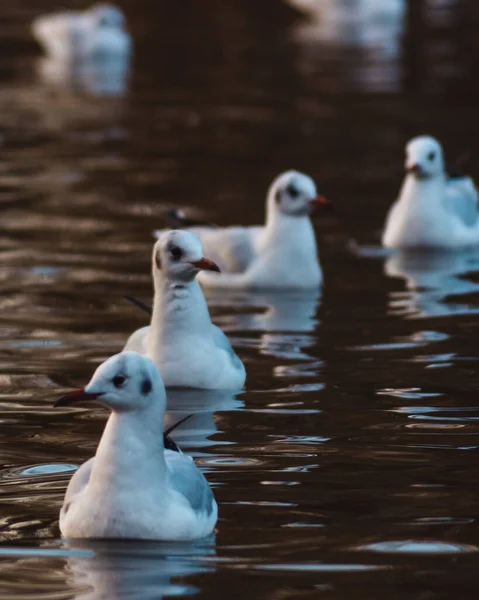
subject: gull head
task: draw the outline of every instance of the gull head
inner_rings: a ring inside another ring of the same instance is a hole
[[[268,196],[268,205],[270,210],[278,211],[283,214],[291,216],[302,216],[309,215],[315,207],[328,205],[328,201],[322,196],[318,195],[315,183],[309,176],[294,170],[290,170],[279,175],[272,183],[269,189]]]
[[[56,402],[54,406],[69,406],[80,403],[95,403],[103,405],[115,412],[133,412],[147,409],[155,403],[159,403],[160,408],[166,409],[166,391],[160,373],[152,361],[148,358],[135,352],[126,351],[110,357],[97,368],[90,381],[85,388],[67,393]]]
[[[410,140],[406,147],[405,168],[407,173],[419,180],[424,180],[444,175],[444,161],[442,148],[438,141],[430,136],[420,136]]]
[[[192,281],[200,270],[206,270],[218,272],[220,271],[219,267],[212,261],[204,257],[202,245],[199,237],[195,234],[191,232],[182,230],[173,230],[161,235],[156,243],[153,250],[152,264],[153,274],[154,278],[159,275],[180,283],[186,283]]]
[[[120,8],[112,4],[107,3],[95,4],[85,13],[91,20],[95,27],[103,29],[118,29],[120,30],[125,28],[125,18]]]

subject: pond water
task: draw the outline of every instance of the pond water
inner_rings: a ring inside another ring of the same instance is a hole
[[[0,18],[0,282],[0,598],[106,598],[151,599],[169,596],[207,598],[348,598],[428,600],[477,597],[479,442],[478,364],[479,254],[388,256],[379,248],[379,232],[402,179],[403,147],[408,138],[427,131],[441,139],[450,160],[467,151],[473,156],[468,166],[477,178],[479,81],[475,73],[479,57],[477,2],[448,0],[376,2],[385,10],[371,13],[372,1],[323,2],[323,17],[302,18],[295,8],[277,1],[122,0],[135,41],[135,52],[129,75],[123,70],[120,80],[49,79],[27,26],[34,17],[61,6],[51,0],[3,0]],[[127,294],[151,301],[150,260],[153,228],[163,225],[165,208],[176,205],[221,224],[262,222],[266,188],[275,175],[291,167],[312,175],[337,210],[315,221],[326,285],[321,294],[207,294],[214,320],[226,330],[249,372],[243,393],[171,393],[172,420],[192,412],[198,413],[176,432],[175,440],[196,459],[213,486],[221,510],[216,539],[190,545],[119,543],[63,544],[59,538],[58,514],[67,481],[76,467],[93,454],[107,415],[99,409],[53,409],[53,402],[67,389],[85,384],[98,363],[121,349],[130,332],[148,321],[146,315],[122,299]]]

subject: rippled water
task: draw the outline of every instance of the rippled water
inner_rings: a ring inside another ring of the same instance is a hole
[[[106,88],[68,81],[75,89],[44,79],[39,52],[27,30],[32,17],[60,6],[45,0],[4,0],[0,17],[0,197],[1,216],[0,409],[0,598],[155,598],[196,594],[200,598],[404,598],[421,600],[476,597],[478,548],[477,454],[479,447],[478,362],[479,255],[386,256],[378,246],[380,227],[401,181],[403,146],[408,137],[426,131],[441,138],[450,159],[468,150],[473,158],[468,165],[477,178],[478,102],[478,7],[471,0],[411,1],[407,12],[400,1],[387,2],[388,9],[371,18],[365,1],[324,2],[324,22],[313,16],[308,20],[278,0],[255,2],[123,0],[136,46],[131,71],[106,98],[97,95]],[[151,300],[150,264],[151,230],[163,223],[164,208],[176,204],[222,224],[262,221],[265,189],[277,173],[291,166],[312,174],[337,209],[316,224],[326,283],[322,295],[208,295],[212,315],[229,334],[249,372],[244,393],[171,393],[172,420],[193,411],[198,414],[177,431],[176,440],[198,460],[214,487],[221,511],[216,538],[192,545],[110,543],[67,546],[59,540],[57,517],[65,486],[75,467],[94,453],[106,416],[101,410],[51,408],[64,390],[85,383],[98,363],[121,348],[128,334],[148,318],[122,299],[127,294]],[[353,5],[361,10],[356,21],[344,17]]]

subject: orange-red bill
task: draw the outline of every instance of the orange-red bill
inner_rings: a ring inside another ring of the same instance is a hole
[[[202,258],[201,260],[195,262],[191,262],[192,265],[198,269],[203,270],[208,270],[217,272],[221,272],[218,266],[212,261],[206,258]]]
[[[311,200],[311,204],[316,207],[329,206],[330,202],[323,196],[322,195],[318,195],[313,199]]]

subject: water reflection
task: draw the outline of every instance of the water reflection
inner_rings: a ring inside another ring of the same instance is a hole
[[[320,291],[312,290],[297,292],[264,292],[252,293],[216,292],[209,290],[205,290],[205,295],[210,306],[243,306],[244,311],[229,315],[227,320],[222,320],[230,331],[238,330],[280,332],[310,332],[314,331],[318,322],[316,315],[320,299]]]
[[[317,289],[298,292],[269,292],[253,293],[213,292],[206,290],[206,297],[211,306],[223,307],[234,305],[242,307],[242,312],[230,313],[226,317],[215,319],[227,331],[262,332],[258,340],[243,336],[243,345],[256,347],[261,354],[277,358],[306,361],[311,361],[311,355],[304,351],[316,344],[315,336],[309,335],[316,331],[319,321],[316,315],[320,301],[320,293]],[[292,367],[278,365],[275,369],[276,374],[281,373],[283,377]],[[293,373],[298,374],[297,368],[293,368]],[[317,366],[319,362],[313,361],[312,365]],[[299,369],[304,369],[303,363]]]
[[[58,90],[84,93],[94,96],[121,96],[126,92],[129,76],[129,58],[126,54],[117,56],[101,56],[84,59],[72,59],[54,56],[40,59],[37,63],[36,68],[40,80]]]
[[[136,600],[188,595],[196,591],[194,586],[181,582],[172,582],[172,578],[178,578],[214,570],[209,562],[207,567],[200,559],[216,555],[214,541],[210,540],[206,542],[187,544],[124,542],[86,542],[82,544],[76,542],[67,545],[71,548],[94,551],[92,555],[85,554],[69,557],[66,568],[71,586],[78,590],[74,597],[77,600],[132,599]]]
[[[172,434],[173,439],[178,443],[179,447],[184,449],[189,447],[204,448],[212,444],[211,436],[219,431],[220,416],[214,414],[217,412],[238,410],[244,406],[244,402],[239,398],[242,392],[234,392],[227,390],[205,390],[171,388],[167,389],[168,410],[165,416],[165,430],[185,417],[192,415],[185,423],[180,425]]]
[[[471,305],[467,300],[460,301],[455,297],[479,291],[479,284],[465,277],[472,272],[479,270],[479,251],[469,251],[456,253],[448,252],[441,253],[437,252],[398,253],[391,256],[386,260],[384,269],[386,274],[392,277],[400,277],[405,279],[407,291],[403,292],[390,292],[389,301],[389,309],[392,314],[408,317],[434,317],[477,312],[479,307]]]
[[[28,55],[27,25],[39,10],[52,10],[43,0],[24,3],[5,0],[0,18],[3,45],[0,98],[2,162],[3,249],[1,335],[2,421],[0,490],[3,549],[11,539],[41,551],[57,533],[58,512],[71,472],[64,470],[93,456],[106,414],[84,409],[61,415],[50,407],[59,387],[75,387],[88,380],[94,365],[118,350],[131,330],[144,322],[121,299],[125,293],[148,299],[152,290],[149,272],[150,233],[164,205],[191,205],[216,223],[262,222],[264,181],[293,164],[320,175],[326,192],[337,201],[349,236],[371,242],[401,178],[400,156],[405,136],[420,126],[441,134],[454,155],[468,149],[475,136],[477,97],[475,80],[477,3],[461,0],[441,30],[428,20],[433,6],[446,0],[422,0],[428,14],[416,18],[414,34],[404,40],[402,65],[417,74],[417,85],[404,94],[375,94],[376,90],[396,88],[399,68],[393,39],[390,52],[355,42],[287,39],[302,26],[278,0],[197,3],[121,0],[138,41],[132,94],[103,101],[86,93],[52,92],[52,84],[30,79],[38,53]],[[336,598],[458,595],[465,600],[474,600],[475,553],[431,556],[431,552],[390,552],[392,543],[475,544],[477,529],[476,465],[465,453],[477,453],[477,318],[451,317],[430,323],[404,319],[438,310],[450,311],[441,277],[426,291],[420,284],[429,271],[397,270],[394,279],[384,274],[384,257],[350,259],[337,252],[344,240],[326,222],[321,251],[326,280],[324,309],[318,312],[319,298],[284,300],[284,296],[210,300],[215,322],[222,321],[248,367],[248,392],[209,403],[190,391],[182,403],[171,397],[171,423],[193,410],[198,414],[172,435],[181,447],[196,454],[217,494],[221,516],[218,552],[222,566],[213,573],[181,578],[201,589],[201,597],[223,598],[227,589],[252,598],[328,594]],[[1,556],[1,597],[71,598],[65,577],[74,585],[75,567],[65,569],[65,558]],[[150,582],[154,597],[163,596],[173,560],[148,561],[151,572],[141,572],[141,558],[122,565],[130,591],[137,573],[140,598]],[[319,573],[316,571],[364,564],[397,565],[394,583],[386,571]],[[90,595],[101,589],[102,571],[76,563]],[[185,568],[203,568],[203,556],[178,558]],[[468,285],[454,268],[445,285]],[[105,582],[107,598],[120,591]],[[279,569],[273,573],[256,569],[257,564]],[[382,544],[383,553],[367,549],[369,544]],[[361,89],[361,95],[344,93],[344,88]],[[106,580],[115,573],[105,567]]]

